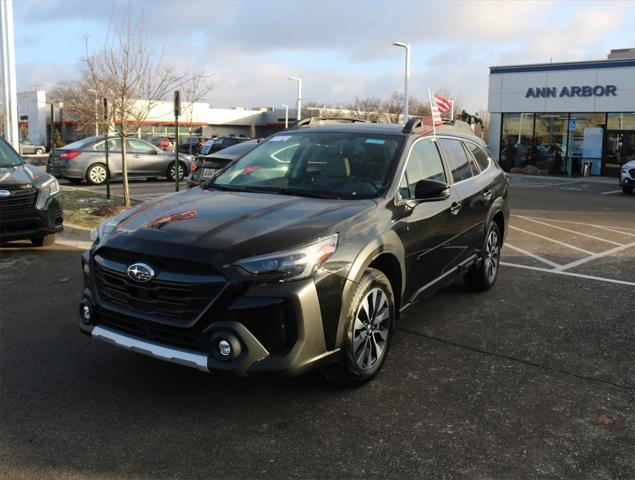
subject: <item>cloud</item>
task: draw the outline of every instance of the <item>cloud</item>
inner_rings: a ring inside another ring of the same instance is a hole
[[[487,104],[488,66],[495,65],[603,58],[611,47],[625,47],[634,42],[635,7],[632,2],[575,3],[565,2],[425,1],[314,1],[207,2],[198,0],[90,1],[65,0],[54,2],[21,1],[15,5],[16,20],[25,32],[30,28],[55,30],[66,43],[80,40],[85,33],[77,25],[89,25],[94,40],[98,41],[130,4],[135,18],[145,24],[144,33],[156,51],[165,50],[164,60],[184,69],[214,72],[209,100],[216,106],[253,106],[284,103],[294,104],[296,85],[286,79],[290,74],[304,78],[306,99],[327,103],[348,103],[356,96],[386,96],[403,86],[403,53],[391,45],[395,40],[412,43],[413,53],[411,91],[420,98],[425,97],[428,87],[443,87],[461,94],[468,108],[475,110]],[[18,72],[20,86],[35,82],[47,85],[58,79],[78,74],[77,58],[67,58],[64,51],[45,51],[47,41],[20,45],[24,57]]]

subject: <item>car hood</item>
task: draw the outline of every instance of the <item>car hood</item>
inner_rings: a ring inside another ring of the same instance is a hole
[[[188,258],[203,256],[213,262],[231,262],[239,258],[278,251],[308,243],[318,238],[337,232],[346,232],[360,214],[378,205],[372,200],[333,200],[272,194],[222,191],[197,187],[182,193],[165,196],[118,215],[109,221],[110,226],[104,229],[109,233],[102,243],[118,248],[164,256]],[[209,255],[216,255],[215,260]]]
[[[635,167],[635,160],[632,160],[627,162],[622,165],[622,168],[626,167],[631,168]]]
[[[10,167],[0,167],[0,187],[22,185],[29,185],[35,182],[42,177],[48,175],[43,169],[27,164],[22,164],[22,165]]]

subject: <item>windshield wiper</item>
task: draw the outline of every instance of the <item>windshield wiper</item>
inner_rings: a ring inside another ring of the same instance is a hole
[[[283,194],[283,195],[302,196],[327,199],[341,199],[342,197],[335,194],[325,192],[303,189],[284,188],[276,189],[276,193]]]

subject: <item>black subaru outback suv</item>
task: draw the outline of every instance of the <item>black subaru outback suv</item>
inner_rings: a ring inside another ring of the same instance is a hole
[[[0,244],[8,241],[19,240],[30,240],[34,246],[47,246],[53,244],[57,233],[63,231],[63,217],[60,190],[57,180],[39,167],[25,164],[20,156],[4,139],[0,138]]]
[[[414,118],[405,126],[366,123],[336,124],[290,130],[274,135],[199,187],[149,202],[106,221],[94,231],[94,245],[82,257],[85,285],[80,311],[80,327],[85,334],[124,348],[205,371],[224,370],[250,376],[274,374],[291,375],[319,368],[336,381],[354,384],[372,379],[384,363],[399,315],[412,303],[461,276],[470,290],[489,290],[497,278],[500,252],[509,218],[507,178],[482,143],[464,124],[440,126],[435,136]]]

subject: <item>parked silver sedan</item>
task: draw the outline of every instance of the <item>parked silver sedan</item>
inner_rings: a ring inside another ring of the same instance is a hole
[[[97,185],[105,183],[109,170],[111,179],[122,178],[121,139],[117,136],[109,137],[108,142],[109,157],[107,170],[105,155],[105,136],[95,136],[80,140],[55,150],[53,155],[49,157],[47,164],[47,172],[61,178],[65,178],[74,183],[79,183],[85,180],[92,184]],[[127,169],[129,178],[154,178],[163,177],[171,181],[175,181],[175,152],[166,152],[141,139],[130,137],[126,139],[127,145]],[[189,173],[188,165],[193,157],[180,153],[179,158],[179,180]]]

